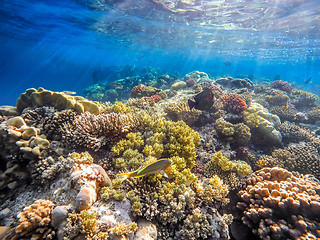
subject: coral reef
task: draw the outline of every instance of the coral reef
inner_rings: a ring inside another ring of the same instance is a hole
[[[291,92],[291,91],[293,88],[290,83],[282,80],[278,80],[274,81],[271,85],[271,87],[287,92]]]
[[[183,102],[180,103],[176,103],[170,104],[166,107],[164,111],[167,113],[166,117],[167,117],[171,120],[175,121],[179,121],[182,120],[190,126],[192,126],[199,118],[201,114],[201,111],[194,108],[192,109],[191,110],[187,103]]]
[[[16,107],[21,113],[25,108],[32,107],[49,106],[54,107],[59,110],[72,109],[76,109],[79,113],[88,112],[95,113],[95,114],[99,113],[103,110],[99,103],[90,101],[80,96],[73,96],[67,95],[62,92],[53,92],[40,88],[36,89],[32,88],[27,90],[17,99]]]
[[[241,97],[234,94],[228,94],[221,99],[223,99],[224,109],[228,112],[236,113],[240,113],[245,110],[247,109],[247,105],[244,99],[241,98]]]
[[[245,189],[239,192],[242,201],[238,202],[237,206],[243,213],[242,222],[252,230],[253,234],[258,236],[261,239],[301,239],[305,234],[314,239],[320,238],[319,230],[320,226],[318,219],[320,211],[320,197],[319,199],[320,187],[319,182],[307,175],[294,175],[290,172],[284,169],[277,167],[272,168],[264,168],[254,173],[247,180],[247,184]]]
[[[17,101],[17,107],[6,106],[0,107],[0,223],[6,239],[147,239],[271,239],[319,239],[319,205],[320,151],[319,128],[320,108],[317,95],[300,90],[284,80],[264,81],[255,77],[255,86],[251,80],[241,76],[237,78],[227,77],[215,79],[203,72],[194,71],[181,78],[177,75],[172,76],[152,68],[139,71],[134,65],[110,69],[110,73],[93,72],[94,83],[84,91],[89,98],[103,102],[94,102],[78,96],[71,96],[63,92],[54,92],[43,89],[28,89]],[[137,178],[124,178],[125,173],[139,171],[148,165],[156,166],[159,160],[168,162],[168,167]]]
[[[49,224],[51,221],[51,214],[55,204],[52,201],[44,199],[39,199],[29,206],[24,208],[23,211],[18,214],[18,224],[15,228],[13,232],[9,233],[4,239],[7,240],[11,239],[12,240],[25,238],[23,239],[54,239],[55,235],[55,231]]]
[[[114,113],[106,114],[104,113],[97,115],[86,112],[80,115],[76,116],[72,123],[65,123],[61,131],[62,135],[62,138],[66,145],[73,147],[81,146],[96,150],[100,149],[101,147],[116,141],[120,137],[134,128],[135,124],[133,117],[129,114],[124,114]]]

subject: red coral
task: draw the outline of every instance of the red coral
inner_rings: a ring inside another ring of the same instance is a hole
[[[133,88],[131,91],[130,95],[133,97],[135,97],[144,90],[145,90],[146,86],[142,84],[138,85],[134,87]]]
[[[156,104],[158,102],[163,99],[162,98],[160,95],[156,94],[155,95],[151,95],[153,96],[149,97],[153,99]]]
[[[221,93],[223,92],[221,88],[216,85],[215,85],[211,82],[201,82],[199,85],[203,88],[201,89],[205,89],[207,88],[213,91],[213,92],[217,91]]]
[[[247,109],[247,105],[245,101],[240,97],[239,97],[232,95],[228,95],[223,98],[224,109],[228,112],[237,113],[239,113]]]
[[[283,91],[290,92],[291,92],[291,91],[293,88],[290,83],[282,80],[278,80],[274,81],[271,85],[272,87]]]

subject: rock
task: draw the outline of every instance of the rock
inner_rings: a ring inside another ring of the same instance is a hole
[[[52,214],[52,224],[57,230],[61,223],[62,223],[67,219],[69,211],[71,208],[71,206],[66,205],[62,205],[60,206],[56,206],[53,211]]]
[[[5,106],[0,106],[0,115],[7,116],[18,116],[19,114],[19,112],[17,108],[13,106],[3,105]]]
[[[137,220],[138,228],[134,235],[133,240],[156,240],[157,238],[157,230],[155,224],[151,223],[151,222],[144,219]]]
[[[182,89],[186,87],[186,82],[182,81],[178,81],[176,82],[170,86],[173,88],[171,89],[178,90]]]

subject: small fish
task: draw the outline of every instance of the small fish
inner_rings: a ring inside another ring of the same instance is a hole
[[[231,62],[229,61],[225,61],[224,64],[226,66],[230,66],[231,64]]]
[[[113,82],[112,84],[111,82],[111,86],[112,86],[119,89],[123,89],[123,85],[117,82]]]
[[[63,91],[61,92],[67,95],[74,95],[77,93],[73,91]]]
[[[287,105],[283,106],[283,110],[287,109],[289,107],[288,103]]]
[[[304,80],[304,83],[307,84],[311,84],[312,82],[312,78],[311,77],[309,78]]]
[[[188,100],[188,104],[190,108],[191,109],[196,108],[194,109],[203,110],[209,110],[212,106],[214,102],[215,98],[213,92],[208,88],[205,89],[194,97],[194,100],[190,99]]]
[[[171,162],[170,160],[166,159],[161,159],[157,161],[139,168],[135,171],[126,173],[122,173],[115,176],[119,177],[123,177],[124,179],[124,180],[131,177],[133,178],[137,178],[142,177],[148,175],[154,174],[158,172],[163,171],[170,166]],[[167,177],[165,173],[164,171],[165,176]]]

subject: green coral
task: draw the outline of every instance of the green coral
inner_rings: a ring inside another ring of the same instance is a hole
[[[74,161],[80,164],[81,163],[85,163],[89,164],[93,163],[93,159],[91,155],[87,152],[80,152],[82,153],[73,152],[68,155],[68,158],[72,159]]]
[[[144,142],[142,138],[141,139],[141,134],[138,132],[136,133],[132,132],[131,132],[126,135],[126,138],[128,139],[123,139],[118,142],[112,149],[112,152],[114,156],[118,156],[122,154],[125,150],[132,149],[140,149],[141,146],[143,146]]]
[[[219,135],[219,137],[223,139],[224,141],[239,144],[245,144],[250,141],[251,135],[250,128],[246,125],[243,123],[233,124],[227,121],[222,118],[218,118],[215,123],[215,127]]]

